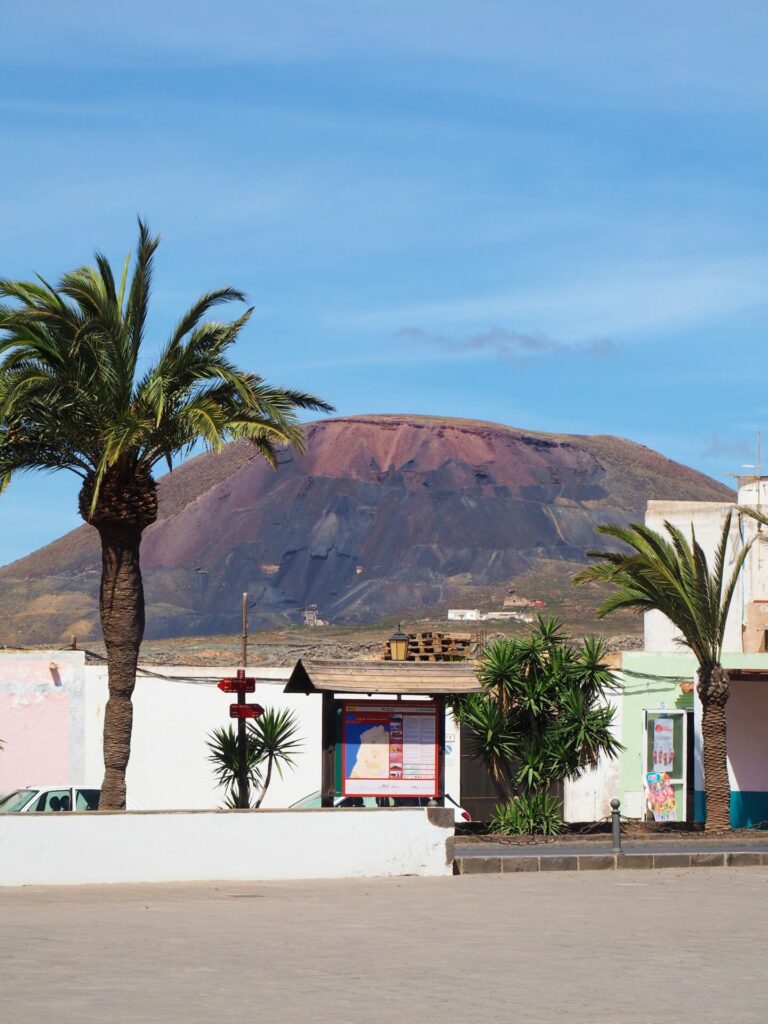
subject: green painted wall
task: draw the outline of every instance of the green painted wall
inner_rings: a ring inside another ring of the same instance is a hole
[[[621,760],[620,783],[620,796],[623,812],[629,815],[631,808],[631,793],[642,793],[642,748],[644,737],[644,710],[649,709],[685,709],[694,707],[693,693],[681,693],[680,682],[696,682],[696,662],[692,654],[684,651],[670,653],[638,652],[623,652],[622,664],[623,682],[622,722],[622,742],[626,748]],[[732,825],[740,827],[768,820],[768,792],[740,792],[736,789],[732,794],[731,813]],[[727,669],[748,668],[768,669],[768,653],[732,653],[723,655],[722,662]],[[697,791],[694,795],[695,818],[702,821],[704,814],[704,794]],[[641,794],[640,811],[644,815],[644,801]],[[679,804],[678,811],[681,818],[684,810]],[[737,738],[730,736],[729,743]]]
[[[637,805],[637,797],[633,800],[628,794],[640,794],[640,815],[644,815],[642,750],[644,737],[644,713],[646,709],[665,708],[669,710],[693,708],[693,693],[683,693],[680,688],[681,682],[694,682],[696,663],[691,653],[681,652],[677,653],[624,652],[622,660],[623,690],[622,715],[622,742],[626,748],[621,759],[620,784],[622,808],[629,815],[633,804]],[[678,814],[683,818],[684,808],[678,800]]]

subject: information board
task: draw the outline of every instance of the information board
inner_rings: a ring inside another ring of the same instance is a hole
[[[439,753],[437,723],[437,705],[432,702],[401,701],[388,703],[358,702],[344,701],[342,705],[342,792],[344,796],[372,796],[433,797],[439,794]]]

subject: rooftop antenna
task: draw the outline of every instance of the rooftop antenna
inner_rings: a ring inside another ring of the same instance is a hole
[[[742,464],[741,468],[746,469],[753,470],[755,474],[750,474],[745,476],[741,474],[727,474],[727,475],[736,477],[739,489],[745,483],[756,482],[756,510],[759,515],[761,511],[761,482],[762,478],[761,455],[761,432],[757,430],[756,459],[756,464]],[[761,569],[761,541],[765,539],[763,535],[762,523],[758,521],[757,526],[757,538],[758,542],[757,551],[757,561],[758,569]]]
[[[761,510],[761,481],[762,477],[761,468],[761,432],[757,431],[756,464],[742,464],[741,468],[743,468],[755,470],[755,474],[744,477],[737,475],[740,486],[742,481],[749,482],[755,481],[757,485],[756,498],[756,509],[759,514]],[[762,525],[759,521],[757,528],[759,533],[762,532]]]

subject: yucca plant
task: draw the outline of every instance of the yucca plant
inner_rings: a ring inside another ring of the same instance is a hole
[[[136,666],[146,621],[139,552],[143,532],[157,519],[158,506],[154,470],[159,463],[171,468],[175,458],[190,453],[198,443],[217,451],[228,440],[246,440],[272,465],[276,465],[276,445],[303,447],[304,437],[295,413],[300,410],[332,411],[327,403],[308,393],[273,385],[232,363],[227,354],[251,315],[250,308],[229,323],[206,319],[216,305],[246,300],[241,292],[228,286],[205,293],[181,317],[155,361],[147,366],[146,341],[153,260],[159,241],[140,220],[137,254],[129,281],[129,258],[117,277],[103,254],[95,253],[95,266],[84,266],[64,275],[55,287],[42,279],[27,281],[0,280],[0,335],[0,489],[5,488],[15,474],[33,469],[70,470],[81,478],[79,514],[99,532],[102,554],[100,617],[107,654],[109,694],[104,721],[104,773],[101,808],[125,809],[125,776],[130,750]]]
[[[279,710],[274,708],[265,710],[261,717],[248,724],[246,736],[246,759],[249,793],[254,794],[252,806],[256,808],[260,807],[268,790],[275,768],[282,779],[284,769],[295,768],[295,757],[301,749],[303,742],[299,735],[299,722],[295,712],[287,709]],[[207,741],[209,752],[208,760],[214,765],[214,774],[218,784],[225,792],[225,806],[237,808],[239,791],[239,766],[237,742],[237,735],[233,726],[212,730]]]
[[[267,709],[262,716],[249,725],[248,732],[249,742],[253,741],[260,763],[265,765],[263,782],[258,796],[255,801],[255,807],[260,807],[272,779],[273,768],[276,768],[281,779],[285,768],[293,768],[295,764],[294,758],[303,745],[299,735],[299,723],[295,712],[287,709]]]
[[[739,576],[752,542],[744,543],[733,557],[733,567],[727,572],[732,518],[730,512],[725,518],[711,569],[692,525],[690,541],[677,526],[664,522],[666,536],[642,524],[599,526],[598,532],[620,542],[625,550],[588,552],[598,562],[576,575],[574,583],[604,583],[612,590],[597,612],[602,617],[620,609],[643,611],[658,610],[680,631],[680,643],[691,650],[699,665],[697,690],[702,706],[702,754],[706,800],[706,830],[723,831],[730,828],[730,785],[727,767],[726,705],[730,694],[729,675],[721,664],[722,648],[728,614]]]
[[[213,730],[206,741],[209,750],[208,761],[212,764],[217,786],[224,790],[224,802],[226,807],[235,808],[239,806],[239,763],[237,734],[231,725]],[[246,764],[249,792],[262,785],[261,765],[263,760],[255,739],[247,734],[246,741]]]
[[[560,803],[550,792],[554,784],[579,776],[585,770],[596,765],[600,756],[615,757],[622,748],[613,733],[615,710],[606,698],[618,687],[615,678],[605,663],[603,642],[590,637],[578,642],[569,639],[558,619],[538,617],[535,629],[525,638],[501,638],[487,647],[480,660],[477,673],[484,692],[459,699],[454,706],[454,713],[469,732],[469,752],[483,759],[507,799],[496,809],[495,823],[504,820],[526,821],[534,831],[555,828],[561,812]],[[534,810],[542,814],[538,825],[532,815]]]
[[[498,805],[490,822],[492,832],[503,835],[557,835],[563,832],[565,827],[559,801],[547,793],[531,792],[522,794],[504,803]]]

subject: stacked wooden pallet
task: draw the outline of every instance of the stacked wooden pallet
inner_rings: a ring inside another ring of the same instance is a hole
[[[407,661],[449,661],[464,660],[474,655],[475,645],[471,634],[446,633],[437,631],[428,631],[420,633],[408,633],[409,639]],[[383,654],[384,660],[391,660],[389,643],[385,642],[383,646]]]

